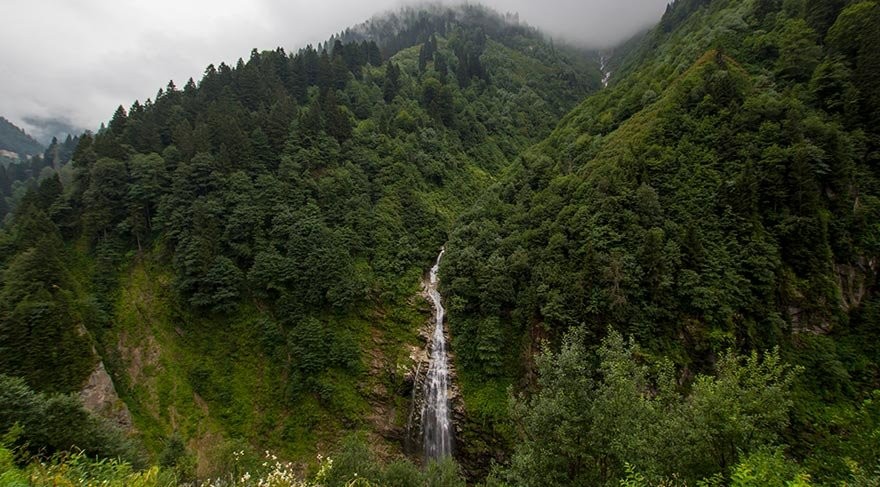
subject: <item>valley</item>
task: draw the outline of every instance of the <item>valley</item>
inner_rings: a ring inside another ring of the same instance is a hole
[[[510,15],[478,5],[406,7],[374,17],[313,46],[253,51],[233,64],[208,65],[201,79],[167,84],[152,98],[120,107],[101,129],[27,151],[0,167],[0,269],[0,485],[280,486],[686,486],[871,486],[880,479],[880,299],[877,295],[880,207],[878,158],[880,6],[874,1],[675,0],[654,27],[613,48],[586,49],[560,41]]]

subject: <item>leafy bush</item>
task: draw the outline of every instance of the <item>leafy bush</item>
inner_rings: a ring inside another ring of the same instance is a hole
[[[117,427],[85,410],[76,397],[60,394],[45,394],[33,392],[21,379],[0,374],[0,432],[16,431],[15,445],[35,454],[46,456],[63,452],[81,452],[85,455],[107,458],[118,458],[140,466],[143,462],[142,454],[132,441]]]
[[[778,443],[788,420],[793,370],[780,361],[778,352],[769,352],[762,358],[755,354],[742,358],[728,352],[719,359],[716,376],[697,376],[687,395],[680,392],[671,364],[665,361],[652,368],[643,362],[641,349],[612,330],[598,351],[599,364],[595,370],[591,365],[593,361],[585,346],[586,328],[577,328],[566,335],[559,353],[546,352],[539,360],[540,390],[533,397],[516,399],[513,415],[521,432],[521,438],[512,458],[509,479],[514,485],[597,485],[625,477],[625,466],[630,465],[653,481],[676,477],[693,482],[719,473],[729,475],[741,456]]]

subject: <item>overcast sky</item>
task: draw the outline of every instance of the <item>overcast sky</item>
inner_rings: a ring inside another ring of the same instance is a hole
[[[39,120],[62,119],[77,128],[93,128],[110,118],[117,105],[130,106],[135,99],[145,100],[172,79],[181,87],[190,76],[198,81],[207,64],[233,63],[240,57],[247,58],[252,48],[271,49],[280,46],[290,51],[323,40],[349,26],[365,21],[375,14],[415,2],[401,0],[75,0],[0,0],[0,111],[0,115],[40,137]],[[565,37],[590,46],[607,46],[622,40],[659,19],[668,0],[487,0],[483,2],[502,12],[518,12],[521,19],[558,37]]]

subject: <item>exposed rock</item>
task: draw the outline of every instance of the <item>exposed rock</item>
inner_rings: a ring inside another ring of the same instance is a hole
[[[877,268],[877,260],[862,257],[851,263],[834,265],[839,294],[835,298],[833,303],[828,303],[823,297],[814,303],[805,301],[803,296],[798,293],[792,303],[787,307],[786,311],[791,323],[793,334],[803,334],[826,335],[832,331],[834,320],[828,313],[822,311],[838,305],[843,313],[849,313],[861,306],[862,302],[876,284]]]
[[[158,421],[164,421],[160,406],[162,402],[159,395],[158,378],[162,371],[162,367],[160,359],[162,352],[157,340],[145,325],[137,335],[124,330],[119,334],[116,345],[116,351],[120,368],[119,373],[124,375],[129,384],[142,390],[145,397],[139,402],[146,412]]]
[[[126,366],[126,371],[129,379],[135,383],[140,383],[148,379],[144,373],[145,369],[158,367],[161,351],[156,339],[152,334],[148,334],[139,340],[125,332],[122,332],[119,337],[117,348]]]
[[[119,397],[114,386],[112,379],[106,370],[103,361],[99,361],[95,369],[91,374],[79,395],[85,408],[90,411],[112,421],[125,430],[131,431],[133,427],[131,415],[126,405]]]
[[[847,312],[859,306],[866,295],[876,270],[876,262],[861,258],[855,265],[839,264],[835,265],[835,269],[838,279],[838,283],[841,293],[841,307]]]
[[[422,443],[421,416],[424,403],[424,384],[428,368],[429,361],[427,349],[428,338],[425,334],[424,330],[420,330],[419,336],[425,344],[423,347],[413,347],[410,352],[410,358],[412,362],[410,369],[405,376],[404,381],[411,396],[411,407],[408,419],[404,442],[404,451],[409,455],[419,457],[423,454]]]
[[[800,334],[827,335],[832,331],[832,324],[820,314],[807,312],[806,310],[797,306],[788,306],[787,311],[792,327],[792,333],[796,335]]]

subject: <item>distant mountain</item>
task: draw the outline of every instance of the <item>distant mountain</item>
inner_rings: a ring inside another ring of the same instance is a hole
[[[39,142],[29,135],[23,130],[4,118],[0,116],[0,150],[6,151],[16,154],[21,158],[21,155],[32,155],[40,153],[45,149]]]
[[[318,50],[329,47],[336,39],[344,43],[367,41],[374,41],[382,50],[384,55],[388,57],[411,46],[420,44],[426,37],[436,33],[444,34],[458,27],[480,30],[488,36],[497,39],[512,39],[516,36],[535,39],[540,39],[545,36],[535,28],[520,22],[517,14],[503,14],[480,5],[462,5],[455,7],[442,6],[438,4],[415,7],[406,7],[394,12],[388,12],[374,17],[367,21],[347,29],[332,37],[326,45],[318,46]]]
[[[31,135],[38,141],[45,146],[50,146],[54,137],[60,140],[64,140],[68,135],[72,136],[76,136],[84,132],[85,128],[73,125],[70,121],[64,118],[27,116],[22,120],[31,127]]]

